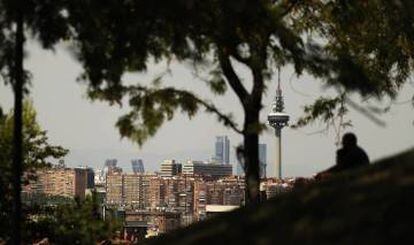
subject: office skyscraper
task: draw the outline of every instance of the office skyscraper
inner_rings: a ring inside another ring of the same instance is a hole
[[[236,167],[235,166],[236,170],[236,175],[240,176],[244,176],[244,172],[243,167],[237,160]]]
[[[223,164],[229,164],[230,162],[230,142],[227,136],[218,136],[216,137],[215,148],[215,159],[218,163]]]
[[[117,165],[117,159],[107,159],[105,162],[104,167],[111,168],[115,168]]]
[[[131,161],[132,169],[134,174],[140,173],[144,173],[145,172],[144,165],[142,159],[134,159],[132,160]]]
[[[259,159],[260,173],[260,177],[262,178],[266,178],[266,174],[267,160],[267,145],[265,144],[259,144]]]

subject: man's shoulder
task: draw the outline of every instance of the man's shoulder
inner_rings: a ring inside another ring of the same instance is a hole
[[[361,153],[361,154],[365,154],[366,156],[366,153],[364,149],[359,146],[356,146],[355,150]]]
[[[357,147],[357,153],[359,157],[364,164],[369,164],[369,159],[368,155],[363,148],[362,148],[358,146]]]
[[[336,153],[338,154],[342,154],[346,152],[347,151],[343,148],[341,148],[337,150]]]

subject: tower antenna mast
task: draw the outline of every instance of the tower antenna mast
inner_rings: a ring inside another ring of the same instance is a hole
[[[280,77],[281,71],[280,67],[278,67],[278,79],[277,83],[276,95],[273,102],[271,107],[271,111],[268,115],[268,119],[269,125],[275,129],[276,143],[276,158],[275,165],[276,169],[275,174],[275,178],[282,179],[282,136],[281,132],[283,128],[288,125],[289,118],[288,114],[284,113],[284,101],[282,93],[281,85],[281,81]]]

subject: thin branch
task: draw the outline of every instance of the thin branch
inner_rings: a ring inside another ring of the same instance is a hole
[[[223,121],[225,126],[227,126],[231,128],[236,132],[243,135],[243,131],[238,128],[236,123],[227,115],[219,111],[219,109],[212,104],[198,97],[192,93],[188,91],[184,90],[179,90],[169,87],[171,88],[165,88],[174,92],[174,93],[183,95],[191,97],[195,102],[203,106],[204,106],[207,111],[215,114],[218,116],[219,120]]]
[[[213,113],[216,114],[219,118],[219,119],[223,121],[225,125],[229,126],[231,128],[236,132],[240,134],[243,134],[243,131],[239,129],[235,123],[226,115],[222,113],[213,105],[196,97],[195,98],[199,104],[203,105],[208,111]]]
[[[373,122],[378,125],[382,127],[384,127],[386,126],[385,122],[381,120],[376,117],[366,109],[356,103],[348,98],[345,98],[345,103],[347,104],[356,110],[364,115]]]
[[[219,121],[223,121],[224,125],[229,127],[233,129],[236,133],[243,134],[242,130],[238,128],[237,124],[230,118],[230,116],[223,113],[219,111],[219,109],[212,104],[198,97],[192,93],[188,91],[184,90],[179,90],[175,88],[171,87],[166,87],[164,88],[156,89],[157,91],[168,90],[172,92],[177,95],[186,96],[190,98],[196,103],[202,106],[209,112],[217,115],[219,119]],[[125,90],[128,91],[132,91],[132,94],[136,91],[148,93],[153,92],[151,89],[141,86],[130,86]]]
[[[230,50],[229,48],[230,55],[239,62],[246,65],[246,66],[250,66],[251,64],[251,58],[243,58],[238,52],[235,48],[231,48]]]

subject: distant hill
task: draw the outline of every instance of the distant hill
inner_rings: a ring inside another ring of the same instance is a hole
[[[181,244],[276,244],[414,244],[414,149],[379,161],[364,169],[341,174],[320,182],[301,188],[268,201],[255,209],[249,208],[242,208],[154,239],[146,241],[150,244]]]

